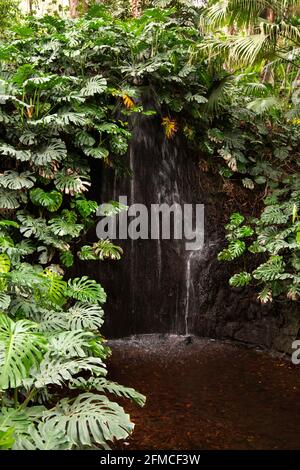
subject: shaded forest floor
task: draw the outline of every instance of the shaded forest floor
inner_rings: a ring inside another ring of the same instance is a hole
[[[132,386],[147,396],[147,405],[141,409],[126,401],[121,403],[130,414],[136,425],[133,437],[118,445],[120,449],[137,450],[152,450],[249,449],[300,449],[300,366],[295,366],[284,358],[273,357],[267,353],[241,347],[229,343],[195,338],[188,344],[182,337],[145,335],[139,338],[127,340],[115,340],[110,342],[113,353],[109,366],[110,378],[124,385]]]

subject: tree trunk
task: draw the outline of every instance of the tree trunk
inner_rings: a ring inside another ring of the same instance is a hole
[[[267,83],[273,86],[274,86],[275,82],[275,79],[273,70],[269,67],[268,62],[264,68],[263,67],[262,73],[262,77],[261,79],[263,83]],[[268,22],[273,23],[275,22],[275,14],[273,9],[271,8],[267,8],[265,13],[265,17]]]
[[[136,18],[140,16],[141,14],[141,0],[131,0],[131,15]]]
[[[81,15],[79,14],[85,13],[88,7],[88,0],[69,0],[69,10],[71,18],[75,18],[79,16]]]
[[[266,15],[265,13],[266,18],[270,23],[274,23],[275,21],[275,14],[273,9],[271,8],[267,8],[266,11]]]

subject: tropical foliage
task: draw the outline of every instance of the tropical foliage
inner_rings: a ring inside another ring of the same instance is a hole
[[[100,240],[90,245],[83,242],[86,233],[93,224],[99,202],[88,198],[92,160],[102,160],[106,165],[126,152],[129,133],[127,121],[130,110],[122,102],[125,92],[120,86],[120,78],[117,74],[110,83],[104,49],[110,49],[114,40],[109,31],[104,42],[113,41],[104,48],[97,41],[97,28],[102,27],[107,18],[87,19],[77,23],[47,17],[39,21],[32,19],[15,28],[9,45],[4,41],[0,46],[1,104],[0,145],[1,163],[0,186],[0,379],[1,401],[0,427],[2,448],[25,449],[69,449],[98,446],[105,448],[113,441],[126,438],[133,431],[133,424],[121,406],[107,397],[107,393],[132,399],[142,406],[145,397],[133,390],[108,381],[105,361],[110,351],[99,331],[103,321],[103,305],[107,297],[101,285],[87,277],[68,278],[67,269],[73,265],[75,258],[94,260],[119,259],[123,251],[108,240]]]
[[[244,260],[244,269],[248,264],[250,272],[243,271],[234,275],[230,280],[231,286],[240,287],[253,283],[260,285],[261,290],[258,296],[262,303],[272,300],[274,296],[283,295],[292,300],[299,299],[299,219],[298,215],[300,198],[299,187],[299,102],[298,98],[299,84],[299,57],[300,33],[298,16],[300,4],[298,0],[284,1],[254,1],[248,2],[231,0],[224,2],[211,0],[201,14],[201,25],[205,40],[199,49],[206,54],[211,67],[218,67],[224,72],[223,99],[219,100],[218,123],[215,128],[208,130],[208,137],[205,143],[211,154],[218,154],[227,166],[220,170],[222,176],[235,181],[239,177],[244,187],[253,190],[261,186],[263,207],[261,213],[257,209],[255,217],[249,218],[244,226],[244,216],[234,213],[226,227],[228,245],[219,255],[220,261],[230,261],[242,256]],[[220,125],[220,106],[229,118],[229,125]],[[253,270],[253,260],[257,266]]]
[[[141,406],[145,398],[137,392],[108,380],[105,363],[109,350],[99,330],[103,323],[103,305],[107,297],[101,285],[86,276],[72,278],[69,271],[77,259],[94,261],[119,260],[123,250],[109,240],[87,241],[87,233],[94,224],[99,201],[91,190],[95,168],[113,167],[122,174],[125,166],[123,159],[137,115],[154,116],[170,142],[178,134],[185,136],[187,145],[196,150],[227,188],[243,187],[246,194],[254,191],[257,197],[251,214],[233,213],[226,227],[227,245],[219,255],[220,261],[232,262],[241,257],[243,266],[235,262],[230,284],[237,289],[253,283],[259,286],[259,298],[264,303],[278,296],[297,301],[300,293],[299,149],[300,137],[298,110],[299,32],[297,1],[232,0],[212,1],[205,7],[197,8],[182,1],[160,2],[159,8],[149,8],[138,18],[127,18],[123,11],[113,16],[102,6],[94,5],[86,15],[75,20],[52,16],[24,18],[4,33],[11,39],[0,42],[0,401],[0,447],[4,449],[68,449],[100,447],[105,448],[116,439],[125,439],[132,431],[133,425],[122,407],[110,398],[112,394],[132,399]],[[117,214],[121,208],[114,203],[110,205]]]

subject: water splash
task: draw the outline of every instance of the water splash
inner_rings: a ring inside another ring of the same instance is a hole
[[[190,329],[189,320],[193,317],[194,313],[195,301],[195,295],[193,277],[194,268],[195,262],[199,261],[201,254],[201,249],[196,251],[192,251],[188,253],[186,259],[185,282],[185,309],[184,316],[185,330],[185,334],[187,337],[190,333]]]
[[[162,261],[162,253],[161,240],[161,236],[159,236],[157,242],[157,259],[158,277],[159,284],[160,286],[161,279]],[[159,190],[157,201],[160,206],[161,203],[161,193]]]
[[[185,322],[185,333],[186,337],[189,334],[188,323],[189,316],[190,300],[192,286],[191,271],[191,263],[193,252],[192,252],[187,256],[186,271],[185,277],[186,289],[185,310],[184,320]]]

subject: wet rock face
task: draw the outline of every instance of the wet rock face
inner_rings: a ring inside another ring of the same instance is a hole
[[[300,322],[289,305],[277,304],[261,307],[255,300],[255,293],[250,290],[232,290],[228,285],[228,279],[232,273],[232,266],[217,262],[217,253],[224,247],[224,212],[226,208],[226,195],[221,189],[222,183],[218,176],[205,174],[199,168],[197,161],[180,138],[176,136],[170,140],[166,139],[157,118],[141,117],[134,127],[133,136],[127,158],[132,175],[117,177],[112,170],[104,170],[101,175],[98,168],[93,171],[94,189],[103,201],[118,200],[119,196],[128,196],[128,204],[138,203],[145,204],[149,209],[151,204],[205,204],[205,241],[203,249],[197,252],[186,251],[185,240],[115,240],[125,251],[121,261],[81,263],[77,268],[81,275],[86,273],[101,282],[107,293],[105,334],[109,337],[124,337],[132,334],[161,333],[193,334],[205,337],[229,338],[246,343],[288,351],[299,330]],[[90,238],[95,239],[95,234]]]

